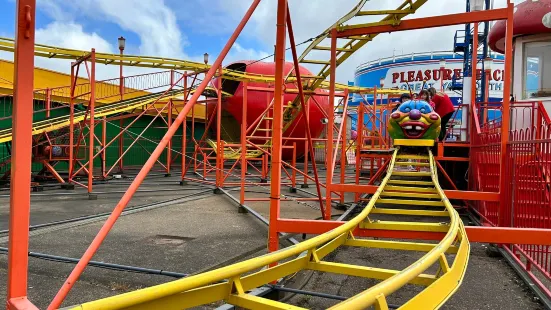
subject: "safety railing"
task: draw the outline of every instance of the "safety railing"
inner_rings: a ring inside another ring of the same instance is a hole
[[[510,111],[511,127],[505,160],[506,187],[500,190],[499,183],[501,156],[501,119],[487,123],[480,127],[474,136],[471,151],[471,164],[470,179],[471,189],[490,192],[499,192],[507,198],[499,202],[474,202],[472,210],[479,215],[481,222],[486,225],[496,226],[504,222],[508,227],[525,228],[536,228],[551,229],[551,123],[544,107],[540,102],[524,102],[512,104]],[[532,280],[546,295],[551,296],[551,290],[542,282],[551,281],[551,248],[547,246],[514,244],[505,247],[512,255],[518,264],[527,271]],[[480,109],[474,111],[476,117]]]
[[[95,97],[97,104],[106,104],[113,103],[125,99],[129,99],[145,95],[168,88],[172,80],[174,80],[176,73],[171,70],[128,76],[122,78],[114,78],[95,82]],[[33,117],[35,121],[40,120],[69,113],[68,108],[71,96],[71,85],[59,87],[34,90],[34,104]],[[91,85],[88,81],[74,86],[74,102],[77,106],[90,100],[91,91],[90,90]],[[12,105],[4,98],[2,115],[0,115],[0,128],[6,128],[10,126],[11,120]],[[122,96],[121,93],[121,81],[122,83]]]

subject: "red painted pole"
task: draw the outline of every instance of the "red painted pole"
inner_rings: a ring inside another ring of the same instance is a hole
[[[120,100],[122,101],[124,98],[124,85],[123,68],[123,64],[122,60],[123,54],[124,49],[119,47],[121,60],[120,62],[119,71],[119,88]],[[123,173],[124,169],[123,168],[123,164],[124,142],[124,134],[119,135],[119,159],[120,157],[119,165],[119,169],[120,173]],[[124,120],[121,118],[119,122],[120,129],[122,130],[124,126]]]
[[[296,142],[293,142],[293,149],[292,166],[295,167],[296,167],[296,155],[297,157],[296,150]],[[292,188],[296,189],[296,176],[297,174],[295,169],[292,169],[292,181],[291,179],[292,184]]]
[[[90,195],[92,191],[93,181],[93,174],[94,142],[95,136],[94,127],[95,97],[95,49],[92,49],[90,60],[91,61],[90,86],[90,90],[89,115],[89,152],[88,154],[89,158],[88,177],[88,181],[87,190]]]
[[[183,182],[184,180],[186,169],[186,163],[187,141],[187,134],[186,130],[187,124],[187,116],[183,123],[182,149],[182,159],[181,178]],[[187,93],[187,72],[188,71],[184,72],[184,98],[183,105],[187,104],[186,103]],[[194,137],[194,114],[195,108],[192,109],[191,133],[191,137]],[[195,171],[195,165],[194,167],[194,173]],[[191,163],[191,159],[189,162]]]
[[[50,117],[51,103],[51,89],[47,88],[46,91],[46,117],[48,118]]]
[[[120,157],[119,164],[119,172],[122,173],[123,173],[124,170],[123,165],[124,144],[124,131],[119,137],[119,159]],[[124,126],[124,120],[122,117],[119,121],[119,124],[120,130],[123,130]]]
[[[186,115],[197,101],[199,97],[205,89],[225,57],[231,48],[252,14],[260,2],[260,0],[254,0],[250,7],[212,66],[206,74],[205,78],[197,88],[190,100],[182,109],[175,120],[153,152],[151,156],[137,175],[127,191],[123,196],[88,248],[50,304],[48,309],[57,309],[61,304],[90,261],[126,206],[153,166],[162,153],[168,142],[168,139],[173,136],[183,121]],[[32,52],[32,48],[28,49]]]
[[[346,164],[346,148],[348,140],[347,139],[347,103],[344,106],[342,117],[342,128],[343,128],[341,132],[342,136],[341,161],[341,176],[340,180],[341,184],[345,184]],[[345,194],[344,190],[341,194],[340,204],[344,204],[345,200]],[[348,90],[346,90],[343,99],[348,101]]]
[[[10,200],[9,238],[7,293],[7,309],[13,309],[23,305],[27,309],[37,309],[27,299],[29,229],[30,215],[30,194],[31,172],[33,98],[34,60],[35,23],[35,11],[36,5],[35,0],[18,0],[16,10],[17,24],[15,42],[14,65],[14,94],[13,117],[12,167],[18,167],[11,170]]]
[[[217,88],[216,123],[217,123],[216,130],[217,149],[216,164],[217,169],[216,170],[216,187],[222,187],[222,181],[223,165],[222,160],[223,154],[223,150],[221,138],[221,116],[222,112],[221,107],[222,103],[221,99],[222,95],[222,79],[223,78],[219,78]],[[220,77],[222,76],[222,68],[221,66],[218,68]]]
[[[500,205],[498,217],[498,222],[499,226],[509,226],[506,215],[507,210],[509,205],[511,205],[511,200],[506,190],[509,180],[506,164],[507,163],[509,135],[510,119],[510,102],[513,54],[513,22],[514,4],[509,2],[507,9],[508,9],[508,17],[506,25],[505,50],[505,57],[504,61],[505,65],[503,76],[504,85],[503,94],[502,121],[501,135],[500,178]]]
[[[315,179],[315,183],[322,217],[324,217],[324,211],[321,191],[317,168],[314,155],[313,142],[311,134],[309,119],[309,109],[307,109],[299,67],[298,54],[297,54],[291,18],[289,8],[287,8],[287,24],[289,37],[292,53],[298,89],[301,106],[305,121],[305,127],[307,139],[305,147],[306,146],[310,148],[309,152],[312,157],[312,165]],[[306,160],[305,169],[305,180],[308,172],[307,160]],[[294,183],[293,187],[296,187],[296,181],[293,176]],[[293,170],[294,177],[296,174],[295,170]],[[293,162],[293,168],[297,165]],[[292,149],[296,150],[296,143],[295,147]],[[307,152],[305,156],[307,156]]]
[[[363,100],[361,100],[358,110],[357,121],[357,130],[356,153],[356,180],[355,184],[360,184],[361,171],[363,167],[362,162],[361,152],[363,143],[363,122],[364,124],[363,116],[364,118]],[[355,201],[358,201],[360,197],[359,193],[355,193]]]
[[[247,129],[247,99],[248,101],[247,95],[248,81],[244,80],[243,83],[243,104],[242,113],[241,136],[241,152],[242,150],[241,159],[241,181],[240,204],[244,206],[245,200],[245,181],[247,169],[248,166],[246,157],[247,149],[247,143],[246,139]]]
[[[74,165],[74,146],[73,148],[74,140],[74,88],[76,87],[75,74],[74,66],[72,64],[71,69],[71,79],[70,102],[70,114],[69,118],[70,122],[69,127],[69,153],[68,182],[70,183],[72,180]]]
[[[328,115],[327,136],[327,140],[326,144],[327,150],[326,160],[327,164],[326,179],[326,196],[325,220],[331,220],[331,211],[332,193],[331,188],[334,169],[333,152],[333,137],[334,115],[335,88],[336,74],[336,64],[337,32],[336,27],[331,30],[331,48],[330,71],[329,107]]]
[[[166,171],[166,175],[169,176],[170,174],[172,146],[172,137],[171,137],[168,142],[167,147],[167,156]],[[167,124],[169,128],[172,124],[172,117],[173,103],[172,99],[169,99],[167,117],[168,119]],[[171,88],[174,84],[174,72],[172,69],[170,72],[170,82]],[[185,128],[185,119],[182,124],[183,124]]]
[[[276,35],[275,60],[275,85],[272,130],[272,139],[273,145],[272,149],[271,176],[270,212],[269,227],[268,248],[270,252],[276,251],[279,247],[278,230],[277,224],[280,217],[281,179],[282,157],[283,112],[284,96],[283,88],[285,83],[284,78],[285,52],[286,46],[286,28],[287,0],[278,0],[277,14]]]
[[[309,154],[308,149],[309,151],[310,145],[309,143],[306,139],[305,144],[304,163],[304,174],[303,187],[308,187],[308,177],[307,179],[308,171],[308,158]],[[310,105],[307,105],[307,109],[306,114],[307,116],[309,112],[308,106]],[[314,158],[313,162],[316,160],[312,154],[312,158]],[[305,119],[306,122],[309,121]]]
[[[107,151],[106,144],[106,137],[107,123],[106,116],[103,117],[102,126],[102,167],[101,171],[102,177],[105,179],[107,177],[106,170],[106,149]]]
[[[472,54],[471,63],[471,76],[472,74],[471,83],[471,112],[476,108],[477,90],[476,85],[477,87],[477,70],[478,54],[478,50],[475,48]],[[478,23],[474,23],[473,36],[473,46],[477,48],[479,42],[478,37]],[[474,123],[474,113],[470,112],[470,117],[471,123]]]

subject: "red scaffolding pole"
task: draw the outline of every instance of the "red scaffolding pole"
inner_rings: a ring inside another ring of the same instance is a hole
[[[37,309],[27,298],[29,230],[30,216],[30,196],[31,172],[33,100],[34,60],[35,26],[35,13],[36,5],[35,0],[17,0],[16,17],[17,23],[15,40],[14,69],[14,90],[12,160],[12,167],[18,167],[11,170],[8,263],[7,309]]]

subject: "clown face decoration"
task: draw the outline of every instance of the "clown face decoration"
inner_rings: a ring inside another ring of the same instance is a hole
[[[439,135],[441,128],[441,121],[440,117],[426,101],[418,100],[411,100],[403,103],[399,106],[398,110],[392,113],[388,122],[388,130],[392,139],[426,139],[435,140]]]

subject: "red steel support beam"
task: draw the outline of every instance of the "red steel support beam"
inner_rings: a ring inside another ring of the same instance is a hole
[[[338,147],[338,144],[328,143],[333,141],[334,121],[335,84],[336,80],[337,55],[336,51],[337,47],[337,31],[334,27],[331,31],[331,41],[330,72],[329,105],[327,131],[327,141],[326,145],[327,151],[326,159],[327,163],[326,180],[326,200],[324,218],[326,220],[330,220],[331,216],[332,196],[331,197],[332,189],[334,164],[335,162],[333,156],[333,147],[334,145]]]
[[[495,202],[500,201],[500,193],[490,192],[464,191],[458,190],[444,190],[445,195],[449,199],[471,200],[480,201],[490,201]],[[371,185],[345,184],[332,184],[331,187],[332,191],[341,191],[354,193],[358,193],[371,194],[375,193],[379,186]]]
[[[222,112],[221,107],[222,103],[221,99],[222,95],[222,78],[218,78],[217,93],[216,118],[216,139],[217,147],[216,166],[217,168],[215,172],[216,174],[216,187],[222,187],[222,178],[223,168],[222,160],[224,152],[221,141],[221,116]],[[218,68],[219,72],[219,76],[222,76],[222,68],[221,66]]]
[[[246,156],[247,152],[247,141],[246,137],[247,131],[247,111],[248,89],[248,82],[246,79],[243,83],[243,102],[242,113],[241,136],[241,152],[242,150],[241,159],[241,181],[240,200],[240,204],[243,205],[245,204],[245,181],[248,164],[247,166],[247,160]]]
[[[321,214],[323,218],[326,218],[323,205],[321,189],[315,157],[315,152],[313,146],[313,141],[310,128],[309,108],[307,107],[307,103],[305,99],[298,58],[298,54],[296,48],[293,29],[292,26],[292,22],[289,8],[287,8],[287,24],[294,65],[295,74],[297,77],[297,83],[302,113],[304,117],[307,140],[305,142],[305,170],[304,174],[305,179],[304,184],[307,184],[307,176],[308,172],[307,157],[309,153],[312,160],[312,167],[314,174],[315,184],[319,201]],[[293,163],[292,167],[294,176],[296,175],[295,166]],[[296,145],[295,143],[294,151],[296,151]],[[297,186],[295,181],[293,187]]]
[[[341,38],[352,36],[356,36],[394,32],[430,28],[476,23],[488,21],[508,19],[509,8],[505,9],[496,9],[453,14],[414,19],[402,20],[395,26],[391,25],[369,26],[363,27],[360,25],[347,28],[345,26],[343,30],[338,31],[337,36]]]
[[[7,289],[7,309],[38,309],[27,300],[29,228],[30,216],[31,155],[32,151],[32,126],[33,104],[34,54],[35,28],[35,12],[36,4],[35,0],[18,0],[16,9],[17,19],[14,60],[14,95],[13,118],[12,167],[18,167],[11,170],[10,201],[8,270]]]
[[[107,160],[106,152],[107,148],[104,146],[106,146],[107,132],[107,119],[105,115],[102,120],[102,136],[101,145],[102,149],[101,154],[102,152],[102,157],[101,174],[103,179],[107,178],[106,169],[106,158]]]
[[[355,184],[359,186],[361,174],[362,167],[363,168],[361,151],[363,144],[363,136],[364,114],[364,100],[361,100],[358,109],[357,116],[358,120],[357,125],[357,130],[356,153],[356,165]],[[359,192],[355,196],[354,201],[358,201],[360,197]]]
[[[498,217],[498,222],[499,226],[508,226],[512,223],[507,223],[507,217],[505,216],[508,211],[508,206],[511,205],[511,198],[507,194],[506,189],[509,181],[507,173],[507,168],[506,164],[507,160],[507,151],[509,139],[510,115],[510,99],[512,79],[513,45],[513,22],[514,4],[509,2],[507,10],[507,15],[508,19],[506,25],[504,69],[502,80],[504,81],[502,111],[501,137],[500,176],[500,190],[501,198]]]
[[[483,226],[469,226],[465,227],[469,241],[474,242],[504,244],[528,244],[551,245],[551,229],[522,228],[489,227]],[[338,221],[325,221],[289,219],[282,219],[277,222],[281,233],[295,233],[322,234],[337,227],[346,222]],[[407,231],[364,229],[356,229],[353,235],[364,237],[392,238],[405,239],[440,240],[444,237],[445,233]]]
[[[75,76],[78,76],[78,70],[75,74],[75,69],[74,65],[71,65],[71,79],[70,96],[70,100],[69,107],[70,105],[69,118],[69,152],[68,175],[68,183],[71,183],[74,169],[74,151],[73,147],[74,141],[74,89],[76,87],[76,83]]]
[[[284,94],[283,89],[285,81],[284,73],[286,36],[286,28],[287,0],[278,0],[277,13],[276,36],[275,59],[275,85],[272,131],[272,141],[273,141],[271,169],[270,214],[268,244],[268,250],[271,252],[278,250],[279,246],[278,229],[278,222],[280,215],[281,183],[282,155],[283,113]]]
[[[91,66],[90,79],[90,89],[89,114],[89,137],[88,154],[89,158],[88,177],[87,191],[90,195],[92,193],[93,179],[94,146],[95,132],[94,130],[95,126],[94,111],[95,113],[95,66],[96,68],[95,59],[95,49],[92,49],[90,57]]]
[[[204,79],[198,87],[188,103],[184,106],[165,135],[155,149],[150,157],[137,175],[127,191],[123,196],[96,236],[56,295],[54,299],[48,307],[48,309],[55,309],[59,308],[63,301],[82,273],[94,255],[122,212],[128,204],[130,200],[162,153],[169,140],[175,133],[184,120],[186,116],[214,76],[216,71],[221,65],[223,60],[231,48],[254,11],[260,2],[260,0],[254,0],[247,12],[220,53],[213,65],[205,75]],[[33,48],[28,49],[32,52]],[[28,185],[26,190],[28,194]]]
[[[167,159],[166,166],[166,175],[169,176],[171,172],[170,169],[171,169],[172,151],[172,138],[170,138],[167,145],[167,152],[166,157],[167,155],[166,161]],[[170,97],[168,104],[167,122],[167,126],[170,127],[172,124],[173,101]],[[170,70],[170,87],[174,87],[174,70]],[[185,128],[186,123],[185,119],[182,124]]]
[[[183,122],[182,135],[182,147],[181,151],[182,155],[181,162],[181,180],[184,181],[185,174],[186,170],[186,163],[187,141],[187,134],[186,130],[187,124],[187,114],[186,118]],[[184,93],[183,98],[184,96],[183,104],[185,107],[188,92],[187,87],[187,71],[185,71],[183,75],[184,75],[184,79],[183,83],[184,89]],[[194,109],[192,109],[192,113],[191,120],[192,124],[191,129],[191,137],[195,136],[194,135]]]

